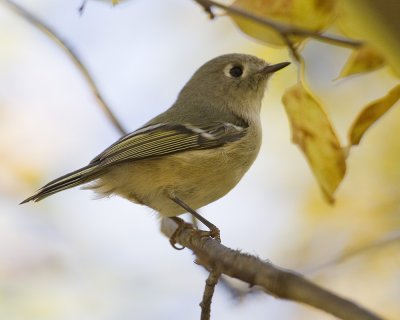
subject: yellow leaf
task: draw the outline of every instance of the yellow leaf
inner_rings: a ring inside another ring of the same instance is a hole
[[[337,9],[338,15],[335,22],[342,33],[349,37],[362,40],[367,43],[373,43],[376,48],[379,48],[380,53],[385,57],[386,64],[390,65],[396,72],[397,78],[400,73],[400,59],[398,58],[399,46],[400,43],[398,33],[399,28],[396,28],[396,21],[385,21],[385,16],[388,16],[388,12],[399,12],[399,1],[380,2],[373,0],[366,1],[364,0],[339,0]],[[382,10],[375,10],[376,6],[380,6]]]
[[[342,69],[339,77],[345,77],[356,74],[360,73],[369,72],[380,68],[385,65],[385,60],[383,56],[379,52],[373,48],[367,45],[366,45],[355,51],[352,53]]]
[[[396,85],[393,89],[389,91],[387,95],[377,100],[372,102],[364,108],[353,123],[349,131],[349,145],[358,145],[363,136],[368,129],[382,116],[400,99],[400,85]]]
[[[286,91],[282,99],[286,112],[288,116],[292,132],[292,139],[294,143],[298,144],[305,155],[312,170],[326,199],[329,203],[333,203],[334,199],[333,195],[344,176],[346,170],[345,157],[337,137],[328,118],[321,105],[301,84],[297,84]]]
[[[334,23],[341,33],[347,37],[355,39],[360,39],[365,40],[365,30],[360,26],[360,22],[355,19],[354,16],[351,5],[347,3],[349,0],[339,0],[337,9],[338,13]]]
[[[119,4],[120,0],[112,0],[112,5],[116,5]]]
[[[290,26],[299,27],[313,31],[320,31],[327,27],[332,21],[336,12],[336,0],[244,0],[235,0],[232,6],[246,11],[255,15],[269,19]],[[233,20],[242,31],[252,37],[272,45],[280,45],[282,46],[286,44],[278,33],[273,29],[237,15],[231,14]],[[299,42],[304,39],[298,36],[290,38],[294,42]]]

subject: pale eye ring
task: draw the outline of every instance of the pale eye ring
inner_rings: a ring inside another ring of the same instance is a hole
[[[232,77],[237,78],[241,77],[243,73],[243,67],[238,65],[236,65],[232,67],[229,71],[229,73]]]

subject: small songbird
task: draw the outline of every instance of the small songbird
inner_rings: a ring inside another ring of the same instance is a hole
[[[83,184],[90,183],[86,188],[91,189],[101,196],[118,195],[135,203],[145,205],[157,211],[163,217],[174,217],[188,211],[214,231],[218,231],[216,227],[198,214],[196,210],[224,196],[238,183],[254,161],[259,151],[261,143],[261,127],[260,114],[261,104],[268,80],[271,74],[287,66],[288,62],[271,65],[254,56],[242,54],[226,54],[210,60],[198,69],[180,92],[176,101],[169,109],[154,118],[137,130],[121,138],[97,156],[86,166],[63,176],[48,183],[33,195],[22,202],[39,201],[57,192]]]

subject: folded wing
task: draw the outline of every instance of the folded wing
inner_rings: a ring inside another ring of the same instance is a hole
[[[247,128],[228,123],[216,123],[206,126],[196,126],[188,124],[160,124],[144,127],[134,132],[123,137],[104,151],[90,162],[90,164],[80,169],[65,175],[52,181],[43,187],[34,195],[21,202],[38,201],[60,191],[94,180],[100,176],[114,165],[124,162],[155,158],[172,154],[193,150],[207,149],[219,147],[231,142],[239,140],[246,134]]]
[[[99,155],[92,160],[91,164],[97,164],[101,166],[107,166],[122,162],[149,158],[153,158],[189,150],[214,148],[239,139],[245,134],[246,128],[241,127],[228,123],[219,123],[211,126],[203,127],[188,125],[178,125],[164,124],[146,127],[138,130],[122,138]]]

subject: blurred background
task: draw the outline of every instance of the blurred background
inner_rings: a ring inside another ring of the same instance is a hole
[[[84,165],[118,138],[119,134],[101,111],[89,87],[69,57],[48,37],[16,14],[2,1],[0,5],[0,318],[10,320],[197,319],[200,313],[199,304],[207,273],[193,262],[194,258],[189,250],[175,251],[159,230],[159,222],[155,212],[117,197],[93,201],[95,194],[75,188],[53,196],[39,203],[17,204],[48,181]],[[336,195],[336,205],[332,207],[325,203],[304,157],[290,141],[290,129],[280,99],[285,89],[296,82],[297,68],[293,65],[274,75],[265,98],[262,114],[264,138],[259,157],[242,181],[230,194],[202,209],[201,213],[221,229],[223,242],[226,246],[255,254],[280,266],[302,272],[310,279],[391,319],[400,318],[400,230],[400,131],[400,108],[394,108],[368,132],[360,146],[352,150],[348,162],[348,172]],[[253,54],[275,63],[290,60],[285,48],[270,48],[241,33],[229,18],[221,18],[211,21],[194,1],[126,1],[112,8],[111,3],[89,1],[82,15],[78,12],[81,0],[18,0],[19,4],[47,23],[70,44],[90,71],[101,92],[117,117],[129,131],[134,130],[171,105],[184,84],[201,64],[218,55],[235,52]],[[389,68],[383,68],[366,75],[335,81],[351,50],[310,41],[303,53],[307,66],[307,76],[310,86],[323,103],[343,141],[352,121],[365,104],[386,94],[398,81]],[[212,319],[333,319],[321,312],[304,306],[256,293],[240,295],[248,289],[239,282],[228,280],[234,290],[218,285],[212,307]]]

